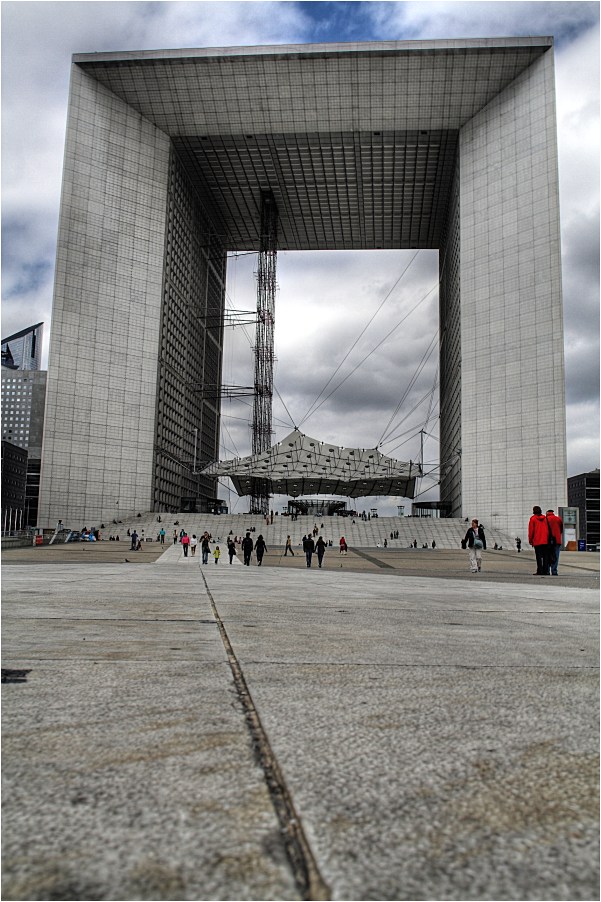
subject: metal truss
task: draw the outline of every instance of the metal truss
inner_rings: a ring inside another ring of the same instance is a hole
[[[188,383],[189,390],[195,394],[200,394],[205,400],[225,398],[226,399],[232,399],[255,395],[255,390],[254,386],[227,385],[198,382],[199,383]]]
[[[256,311],[225,309],[223,315],[205,316],[198,316],[198,318],[207,329],[215,329],[242,326],[249,325],[253,325],[257,323],[257,315]]]
[[[274,348],[274,340],[278,214],[274,196],[270,190],[261,193],[261,229],[257,279],[257,319],[255,349],[254,398],[252,432],[252,454],[260,453],[270,449],[272,440],[272,415]],[[251,496],[251,513],[268,514],[270,498],[267,481],[254,478]]]

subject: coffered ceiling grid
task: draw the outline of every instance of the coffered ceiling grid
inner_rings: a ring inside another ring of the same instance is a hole
[[[318,45],[75,55],[74,62],[170,136],[176,150],[227,248],[250,251],[258,246],[260,197],[263,190],[273,190],[279,210],[279,246],[288,249],[344,249],[414,247],[438,247],[456,160],[457,137],[462,126],[553,44],[549,37],[420,42],[384,42],[380,44]]]

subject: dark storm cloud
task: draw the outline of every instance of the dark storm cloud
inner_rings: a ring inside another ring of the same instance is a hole
[[[599,93],[598,64],[599,30],[596,24],[567,45],[563,45],[556,55],[559,163],[561,206],[563,276],[567,425],[568,475],[599,467],[599,170],[598,163]]]
[[[589,343],[579,340],[568,343],[566,350],[566,372],[570,374],[570,378],[566,384],[566,400],[569,405],[582,402],[596,404],[599,394],[599,343]]]
[[[599,279],[599,224],[597,211],[580,210],[573,220],[566,224],[562,233],[562,251],[565,262],[564,270],[570,280],[566,286],[566,275],[564,275],[564,285],[568,292],[573,289],[574,284],[587,285],[592,289],[598,285]]]

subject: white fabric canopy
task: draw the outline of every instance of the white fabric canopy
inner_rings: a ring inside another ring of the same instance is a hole
[[[239,496],[252,494],[253,479],[267,480],[269,494],[284,494],[294,497],[319,494],[335,494],[352,498],[381,495],[387,495],[414,498],[416,477],[421,475],[420,465],[398,461],[382,454],[375,449],[346,448],[319,441],[296,430],[267,451],[245,457],[212,463],[200,472],[207,476],[230,477]]]

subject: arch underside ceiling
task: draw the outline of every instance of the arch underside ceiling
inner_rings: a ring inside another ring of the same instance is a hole
[[[538,37],[418,42],[395,42],[116,53],[79,54],[73,62],[169,136],[224,246],[230,250],[258,250],[260,238],[260,192],[272,190],[278,209],[278,248],[285,250],[407,248],[439,248],[447,213],[460,129],[552,45],[552,39]]]

